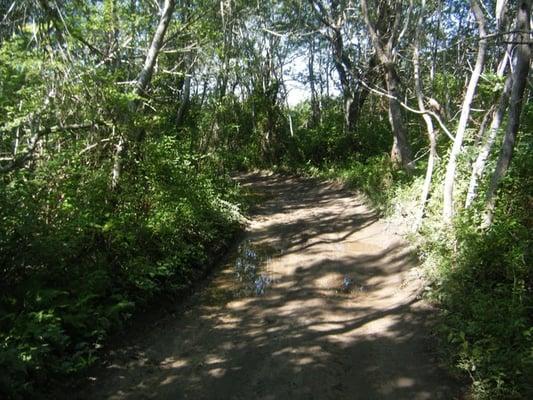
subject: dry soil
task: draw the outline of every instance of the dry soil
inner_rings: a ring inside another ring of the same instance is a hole
[[[245,237],[233,256],[216,271],[205,286],[175,315],[153,324],[133,341],[114,350],[107,365],[100,368],[76,397],[90,399],[346,399],[356,400],[389,399],[393,400],[452,399],[460,398],[460,387],[437,363],[429,326],[433,312],[418,296],[421,283],[408,247],[358,196],[337,184],[264,173],[254,173],[239,177],[241,184],[253,190],[262,201],[252,212]]]

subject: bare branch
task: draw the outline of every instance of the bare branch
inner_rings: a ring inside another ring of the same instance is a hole
[[[409,106],[400,99],[391,95],[390,95],[382,90],[379,90],[375,88],[370,87],[368,84],[361,80],[361,85],[371,92],[386,98],[393,99],[397,101],[401,106],[407,110],[416,114],[421,115],[426,114],[431,116],[437,121],[439,125],[450,139],[453,141],[454,137],[448,129],[440,117],[435,112],[428,110],[423,111],[415,109]]]
[[[54,133],[62,131],[79,130],[98,127],[100,125],[108,125],[101,122],[87,122],[89,123],[65,125],[58,125],[42,129],[34,133],[30,139],[30,143],[25,153],[13,159],[6,165],[0,167],[0,173],[6,173],[22,167],[34,156],[34,153],[41,138],[51,133]]]

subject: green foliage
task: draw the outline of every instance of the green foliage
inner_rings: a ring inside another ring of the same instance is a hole
[[[395,178],[400,180],[403,173],[394,168],[388,156],[384,155],[370,158],[364,161],[359,161],[355,159],[339,166],[332,163],[319,168],[309,165],[303,168],[302,172],[326,179],[341,179],[351,187],[365,194],[375,208],[379,211],[385,212],[389,205],[394,194],[395,182]]]
[[[45,2],[10,2],[0,29],[0,160],[3,168],[30,148],[33,136],[40,139],[32,154],[12,171],[0,174],[0,397],[18,399],[43,397],[55,382],[79,373],[96,361],[108,335],[120,329],[133,314],[154,302],[182,295],[205,273],[214,256],[225,249],[238,227],[239,209],[243,196],[228,177],[228,171],[256,168],[285,168],[325,178],[339,178],[367,195],[375,207],[411,227],[417,212],[425,165],[420,160],[412,177],[394,168],[388,157],[392,140],[385,99],[371,96],[366,100],[354,132],[344,132],[342,96],[320,97],[320,115],[313,115],[309,101],[287,110],[284,83],[291,58],[314,44],[314,78],[301,73],[297,80],[314,79],[315,89],[323,94],[339,83],[332,77],[331,48],[324,35],[317,9],[300,2],[231,2],[221,8],[206,0],[178,3],[149,87],[140,96],[133,85],[143,65],[143,53],[150,44],[159,11],[157,2],[103,0],[99,2],[60,2],[47,11]],[[455,186],[459,215],[453,227],[444,227],[440,217],[444,163],[437,164],[422,233],[415,238],[431,284],[429,292],[443,313],[441,329],[446,339],[450,363],[473,378],[474,395],[481,399],[531,398],[532,352],[531,192],[533,105],[525,104],[521,137],[510,172],[501,186],[494,224],[489,231],[480,229],[482,195],[470,212],[460,210],[474,157],[479,149],[471,123],[458,162]],[[468,75],[469,48],[471,28],[467,1],[426,5],[434,13],[423,22],[433,37],[427,36],[421,52],[442,68],[429,78],[427,65],[422,65],[423,88],[448,110],[441,117],[452,125]],[[488,109],[505,81],[486,71],[478,86],[471,120],[478,122],[480,109]],[[376,87],[383,86],[364,49],[357,50],[346,37],[344,53],[364,78],[367,63]],[[428,147],[419,115],[403,115],[416,158]],[[110,190],[110,177],[121,138],[125,144],[119,187]],[[397,62],[403,92],[410,96],[412,65],[403,58]],[[357,35],[366,30],[357,10],[340,31]],[[450,146],[447,136],[438,134],[438,153],[444,160]],[[185,75],[193,77],[190,97],[184,94]],[[489,51],[487,65],[494,64],[497,52]],[[310,30],[302,35],[277,35],[277,33]],[[186,110],[179,122],[176,117],[183,104]],[[408,30],[400,46],[410,43]],[[337,4],[342,15],[347,2]],[[481,193],[487,184],[487,176],[480,184]]]
[[[524,129],[516,146],[512,167],[499,190],[499,199],[493,225],[487,230],[480,228],[483,202],[483,195],[471,210],[461,211],[452,228],[443,224],[441,202],[445,163],[438,163],[434,173],[431,196],[422,228],[412,239],[417,246],[419,258],[423,261],[428,284],[426,294],[442,312],[438,326],[447,363],[459,374],[464,374],[472,379],[471,396],[476,399],[514,399],[531,398],[533,391],[530,378],[533,374],[533,321],[531,311],[533,307],[533,275],[531,201],[533,197],[531,137],[527,132],[531,119],[531,107],[524,108]],[[319,168],[310,164],[303,168],[304,172],[324,178],[339,178],[365,193],[375,207],[383,211],[401,225],[412,226],[419,206],[419,199],[425,166],[422,162],[411,177],[393,169],[386,155],[342,163],[323,163]],[[458,205],[464,202],[464,195],[470,174],[471,157],[466,151],[459,161],[456,187],[460,195],[456,197]]]
[[[119,197],[108,191],[108,176],[100,170],[85,169],[79,164],[73,162],[70,154],[43,165],[32,176],[22,171],[4,181],[0,197],[0,263],[3,277],[0,304],[0,391],[14,398],[31,394],[37,386],[41,392],[51,380],[81,371],[97,359],[98,351],[108,334],[119,329],[134,311],[158,298],[179,295],[189,288],[192,282],[204,274],[213,257],[227,245],[239,224],[223,200],[235,201],[235,192],[224,177],[216,177],[207,170],[200,172],[196,169],[194,157],[183,152],[179,144],[168,135],[147,142],[144,147],[145,158],[135,171],[125,176]]]
[[[328,162],[343,160],[350,156],[354,147],[352,138],[344,134],[343,129],[343,117],[341,112],[339,99],[324,99],[321,120],[316,126],[310,126],[308,122],[311,120],[311,108],[308,102],[301,103],[294,111],[294,123],[296,127],[294,136],[291,140],[290,151],[286,156],[286,162],[293,165],[304,164],[319,166]]]
[[[527,287],[531,281],[531,257],[526,255],[531,238],[524,226],[514,219],[498,220],[488,232],[475,232],[470,221],[460,221],[456,227],[456,245],[458,250],[454,258],[444,257],[439,259],[439,281],[434,293],[435,298],[442,306],[443,312],[442,331],[448,339],[454,364],[460,369],[468,372],[472,379],[474,393],[481,399],[494,399],[521,398],[521,394],[531,390],[529,377],[533,374],[531,351],[533,344],[533,333],[529,311],[533,303]],[[432,249],[443,253],[442,249]]]
[[[514,399],[529,398],[533,392],[530,379],[533,373],[533,336],[531,312],[533,301],[531,286],[533,279],[531,244],[531,187],[531,136],[524,133],[516,147],[513,165],[499,192],[498,206],[495,212],[494,222],[488,230],[479,228],[482,215],[483,196],[474,208],[460,213],[452,230],[445,230],[440,220],[439,196],[437,191],[428,212],[428,217],[418,239],[421,255],[432,283],[428,292],[431,298],[438,303],[442,311],[440,330],[446,343],[448,363],[472,378],[472,395],[479,399]]]
[[[23,35],[3,43],[0,49],[0,83],[0,129],[5,130],[15,129],[23,123],[29,113],[41,107],[40,99],[45,95],[46,86],[42,80],[46,78],[43,71],[43,61],[41,52],[34,49],[28,48],[29,36]],[[4,147],[6,138],[3,134],[0,138],[0,145]],[[54,69],[52,63],[49,68]]]

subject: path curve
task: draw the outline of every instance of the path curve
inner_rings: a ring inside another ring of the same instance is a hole
[[[243,399],[345,399],[356,400],[389,399],[393,400],[458,399],[458,385],[437,365],[427,327],[431,311],[416,297],[420,284],[416,277],[416,269],[407,247],[356,195],[337,184],[262,173],[240,176],[241,184],[252,188],[264,201],[253,211],[245,242],[266,254],[261,271],[274,281],[260,295],[236,296],[241,286],[235,277],[234,263],[230,263],[215,274],[210,283],[196,294],[190,306],[178,315],[155,326],[134,344],[118,350],[107,367],[99,373],[80,397],[90,399]]]

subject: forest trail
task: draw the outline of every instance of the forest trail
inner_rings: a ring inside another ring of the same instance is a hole
[[[336,184],[298,178],[256,173],[238,177],[242,184],[249,187],[263,200],[253,211],[249,228],[241,245],[229,262],[215,273],[208,284],[196,293],[183,310],[150,328],[134,343],[116,351],[107,366],[97,373],[80,398],[95,399],[357,399],[365,400],[378,399],[410,400],[459,398],[459,386],[437,364],[427,326],[431,311],[417,296],[420,284],[407,245],[351,192]]]

